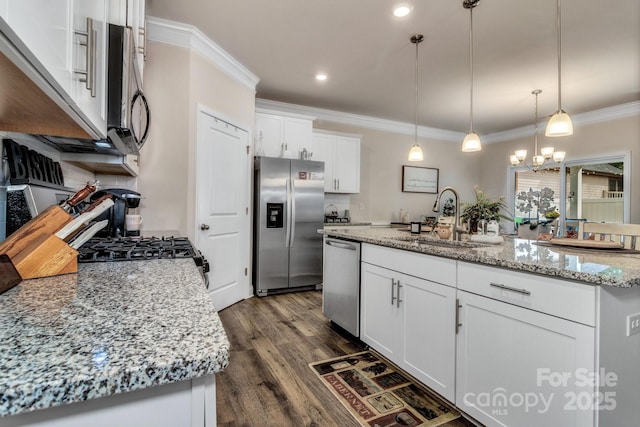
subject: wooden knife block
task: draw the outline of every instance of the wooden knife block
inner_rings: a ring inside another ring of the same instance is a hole
[[[6,254],[9,258],[22,279],[28,279],[77,272],[77,260],[78,252],[54,234],[74,218],[58,206],[51,206],[28,222],[2,242],[0,242],[0,254]]]

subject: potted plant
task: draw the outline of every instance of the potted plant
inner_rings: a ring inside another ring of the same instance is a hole
[[[474,232],[477,231],[478,224],[483,220],[489,221],[494,220],[499,222],[500,219],[511,219],[509,216],[505,214],[507,206],[503,197],[495,199],[490,197],[475,186],[474,188],[475,202],[463,203],[461,215],[461,220],[468,222],[470,232]]]
[[[518,227],[518,234],[520,237],[533,238],[537,238],[538,234],[547,234],[551,233],[551,224],[560,215],[553,203],[554,192],[550,187],[545,187],[539,190],[534,190],[530,188],[528,191],[522,191],[516,194],[517,203],[516,206],[519,211],[528,215]],[[534,217],[530,216],[534,209],[536,213]]]

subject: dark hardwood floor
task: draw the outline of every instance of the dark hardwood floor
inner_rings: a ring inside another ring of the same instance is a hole
[[[255,427],[315,426],[320,427],[356,427],[360,425],[312,372],[308,363],[365,350],[364,345],[337,332],[323,315],[321,310],[322,296],[321,291],[306,291],[245,300],[219,312],[231,344],[230,366],[216,377],[217,391],[217,422],[220,427],[240,426]],[[444,425],[448,427],[467,427],[473,425],[460,419]]]

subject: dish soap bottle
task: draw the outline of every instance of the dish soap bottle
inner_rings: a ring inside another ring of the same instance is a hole
[[[490,220],[487,225],[486,231],[486,235],[489,236],[498,236],[499,234],[499,226],[497,221],[495,220]]]

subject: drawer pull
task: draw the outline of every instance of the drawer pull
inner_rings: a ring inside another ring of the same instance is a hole
[[[531,295],[531,292],[525,289],[520,289],[507,286],[502,284],[494,283],[490,283],[490,286],[505,290],[514,292],[519,293],[525,295]]]
[[[395,285],[396,287],[396,283],[395,279],[392,278],[391,297],[391,305],[393,306],[395,302],[396,298],[394,291]]]

